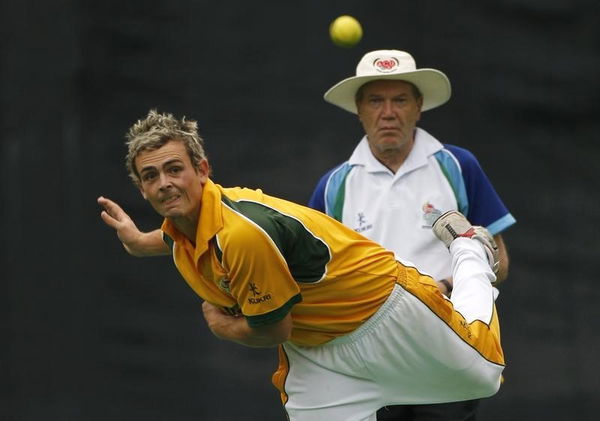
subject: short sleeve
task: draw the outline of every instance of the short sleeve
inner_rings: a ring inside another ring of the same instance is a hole
[[[237,302],[243,315],[247,318],[249,325],[255,327],[274,323],[284,318],[294,304],[301,301],[300,289],[291,274],[284,259],[273,240],[258,226],[248,221],[245,225],[235,230],[235,234],[221,242],[223,246],[223,265],[227,272],[230,280],[231,293]]]
[[[466,197],[468,204],[468,213],[465,215],[472,224],[484,226],[494,235],[503,231],[515,223],[516,221],[499,196],[474,155],[468,150],[452,145],[444,145],[456,158],[460,165],[466,193]]]

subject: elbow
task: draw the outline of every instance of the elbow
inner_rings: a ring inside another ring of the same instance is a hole
[[[256,336],[250,339],[244,341],[240,341],[241,344],[254,348],[271,348],[276,347],[286,342],[289,338],[289,336],[285,336],[281,335],[282,336]]]
[[[258,341],[255,344],[251,345],[252,347],[263,348],[271,348],[276,347],[286,342],[289,338],[289,336],[285,337],[281,336],[279,337],[275,337],[265,338],[264,340]]]
[[[262,338],[258,340],[255,346],[259,347],[263,347],[267,348],[276,347],[286,342],[290,339],[291,335],[291,329],[287,330],[279,330],[278,332],[274,332],[268,335],[263,336]]]
[[[259,347],[275,347],[288,341],[291,337],[293,324],[291,316],[288,314],[284,319],[272,325],[254,329],[253,335],[254,339],[252,346]]]
[[[290,330],[284,333],[282,333],[274,338],[272,347],[273,346],[277,346],[282,344],[288,341],[291,337],[291,328]]]

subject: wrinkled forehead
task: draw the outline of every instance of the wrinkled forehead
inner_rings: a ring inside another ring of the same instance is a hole
[[[370,81],[362,85],[358,90],[357,95],[361,94],[364,95],[381,92],[383,91],[394,92],[397,94],[406,93],[410,93],[414,92],[415,85],[410,82],[402,80],[379,79],[379,80]]]
[[[145,148],[139,151],[135,159],[135,165],[139,172],[149,168],[159,168],[168,163],[178,161],[185,163],[189,163],[190,161],[186,148],[183,142],[178,140],[170,140],[166,143],[157,147],[151,147]]]

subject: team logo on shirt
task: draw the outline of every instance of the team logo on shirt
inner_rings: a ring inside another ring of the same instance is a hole
[[[357,215],[357,219],[358,225],[359,226],[354,228],[355,231],[361,233],[365,231],[369,230],[373,228],[373,224],[368,222],[364,212],[358,212]]]
[[[272,299],[272,296],[268,293],[263,295],[254,282],[250,282],[249,285],[250,292],[252,293],[253,297],[248,298],[248,302],[251,304],[260,304],[260,303],[268,301]]]
[[[421,228],[431,228],[433,224],[439,217],[443,213],[439,209],[435,208],[436,207],[427,201],[422,207],[423,214],[423,218],[426,223]]]
[[[261,293],[256,284],[251,282],[249,285],[249,288],[253,296],[259,296]]]

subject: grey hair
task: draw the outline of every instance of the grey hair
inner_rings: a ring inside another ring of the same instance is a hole
[[[177,140],[183,143],[187,151],[194,168],[199,168],[201,159],[206,159],[206,155],[204,149],[204,142],[198,133],[197,122],[193,120],[188,120],[184,117],[180,120],[176,119],[171,113],[158,113],[155,109],[151,109],[145,118],[137,121],[128,131],[126,135],[126,143],[128,150],[126,157],[126,166],[130,177],[136,185],[140,185],[140,176],[135,165],[135,160],[140,153],[144,151],[153,151],[163,146],[171,140]]]

